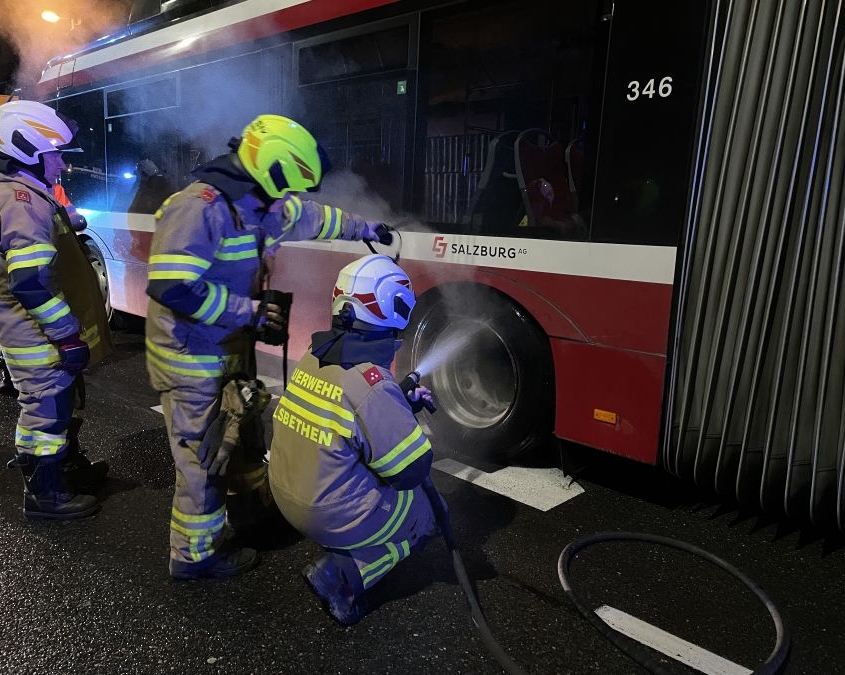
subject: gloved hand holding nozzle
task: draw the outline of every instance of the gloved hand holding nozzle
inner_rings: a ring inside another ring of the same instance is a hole
[[[393,242],[392,228],[384,223],[376,222],[366,222],[366,231],[363,237],[364,241],[376,241],[385,246],[390,246]]]
[[[427,387],[420,385],[420,374],[415,371],[411,371],[400,383],[400,387],[407,400],[411,405],[414,414],[419,413],[424,407],[430,414],[436,412],[436,407],[433,402],[432,392]]]

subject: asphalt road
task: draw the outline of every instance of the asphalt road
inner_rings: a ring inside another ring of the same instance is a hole
[[[102,493],[103,510],[91,519],[66,523],[25,522],[21,513],[21,480],[14,470],[0,470],[0,673],[502,673],[473,624],[445,546],[438,540],[399,565],[370,595],[371,613],[357,627],[341,628],[325,614],[298,574],[319,548],[282,527],[262,538],[262,565],[246,575],[225,581],[171,582],[167,569],[168,526],[173,474],[162,417],[144,371],[143,338],[136,328],[116,332],[118,351],[88,377],[88,411],[81,438],[91,457],[110,461],[111,476]],[[588,452],[577,481],[585,492],[545,512],[437,471],[432,476],[451,506],[456,535],[489,623],[504,650],[528,673],[634,673],[647,672],[601,636],[570,603],[558,579],[557,562],[562,549],[573,540],[598,531],[637,531],[678,538],[721,557],[760,584],[785,617],[793,642],[785,673],[845,673],[845,552],[841,538],[806,531],[721,507],[655,469]],[[720,672],[742,672],[762,664],[774,645],[774,629],[765,608],[740,584],[716,566],[672,549],[636,543],[606,543],[583,552],[573,564],[572,582],[589,607],[623,612],[730,661]],[[3,458],[11,457],[17,404],[4,397],[0,401],[0,446]],[[695,672],[650,651],[667,672]],[[553,466],[542,454],[528,463]]]

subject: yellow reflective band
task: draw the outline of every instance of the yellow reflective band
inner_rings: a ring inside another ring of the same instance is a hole
[[[196,280],[211,266],[211,262],[195,256],[178,254],[159,254],[150,256],[148,264],[148,276],[149,280],[158,279]]]
[[[225,506],[209,514],[190,515],[182,512],[173,506],[172,510],[170,528],[192,539],[215,534],[221,531],[225,524]]]
[[[391,462],[400,454],[405,450],[415,441],[420,438],[423,432],[420,426],[416,425],[414,430],[402,441],[383,457],[369,465],[372,469],[376,470],[380,467]]]
[[[6,253],[7,269],[8,273],[14,272],[12,271],[19,269],[49,265],[53,257],[57,253],[55,247],[51,244],[34,244],[29,246],[18,249],[10,250]]]
[[[219,245],[223,250],[216,251],[214,256],[216,259],[228,261],[248,259],[257,257],[258,253],[255,235],[244,235],[239,237],[227,238],[221,238]],[[239,250],[230,250],[232,249],[241,249]]]
[[[412,463],[418,459],[428,451],[432,447],[430,442],[427,438],[426,441],[401,461],[391,468],[384,471],[377,471],[381,477],[386,478],[393,476],[399,473]]]
[[[347,438],[351,438],[353,431],[353,426],[344,424],[334,419],[321,416],[294,403],[285,396],[280,402],[274,415],[275,418],[282,421],[278,416],[279,408],[283,407],[293,414],[305,419],[312,423],[337,432],[341,436]]]
[[[2,350],[8,363],[18,366],[34,366],[51,365],[58,362],[60,359],[57,349],[50,344],[31,347],[4,347]]]
[[[340,210],[334,207],[323,205],[323,212],[324,222],[317,239],[336,239],[340,232]]]
[[[292,195],[285,201],[284,208],[286,218],[286,222],[283,226],[282,231],[286,232],[301,218],[303,206],[302,201],[297,197]]]
[[[181,191],[179,191],[169,196],[165,200],[156,212],[155,211],[154,218],[157,220],[161,218],[165,210],[171,202]]]
[[[352,546],[337,547],[343,549],[349,549],[364,548],[370,546],[381,544],[390,539],[399,528],[406,518],[414,499],[413,491],[409,490],[408,491],[400,490],[398,493],[398,500],[393,514],[386,524],[376,533],[370,537]]]
[[[171,352],[156,345],[148,338],[144,341],[147,349],[147,357],[152,360],[163,369],[178,374],[196,377],[219,377],[223,374],[225,357],[210,355],[187,355]]]
[[[205,300],[198,310],[190,315],[191,317],[201,321],[207,325],[212,325],[216,321],[226,308],[228,299],[228,289],[224,286],[207,282],[205,282],[207,289],[207,295]],[[213,308],[213,310],[207,317],[206,313]]]
[[[44,325],[54,322],[71,313],[70,308],[62,298],[56,297],[29,311],[35,318],[39,324]],[[50,311],[57,307],[59,308],[53,312]]]
[[[309,402],[350,422],[354,422],[354,413],[351,411],[320,396],[313,394],[291,381],[288,386],[288,391],[292,392],[301,398]],[[331,391],[332,397],[338,396],[342,398],[342,388],[334,386]]]
[[[61,452],[67,444],[66,432],[59,434],[52,434],[37,430],[31,430],[18,424],[16,427],[15,440],[16,446],[22,449],[31,450],[33,455],[40,456],[48,456],[57,454]]]

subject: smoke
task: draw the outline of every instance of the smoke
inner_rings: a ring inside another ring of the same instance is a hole
[[[15,85],[21,88],[24,98],[34,98],[36,85],[47,62],[54,57],[72,52],[91,41],[108,34],[126,23],[130,2],[126,0],[57,0],[50,5],[18,0],[0,0],[0,35],[14,47],[19,57],[18,71],[13,77]],[[41,10],[51,9],[62,18],[56,23],[48,23],[41,18]]]

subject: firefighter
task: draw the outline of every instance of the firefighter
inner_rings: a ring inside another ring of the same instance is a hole
[[[5,363],[19,392],[20,414],[16,429],[16,459],[10,464],[19,466],[24,478],[24,515],[34,518],[74,519],[96,513],[100,504],[92,494],[109,468],[102,462],[92,465],[80,450],[78,436],[82,421],[78,413],[84,405],[84,386],[81,373],[92,361],[92,349],[100,359],[110,344],[102,303],[90,301],[101,294],[64,208],[56,201],[51,188],[66,165],[61,153],[80,149],[74,147],[75,124],[45,105],[30,101],[16,101],[0,105],[0,316],[0,343]]]
[[[416,300],[407,274],[387,256],[371,254],[341,269],[333,295],[331,330],[313,334],[311,350],[301,359],[273,415],[273,435],[269,460],[270,485],[278,507],[291,525],[326,549],[325,553],[302,570],[303,577],[334,619],[344,626],[357,623],[367,611],[363,593],[383,578],[394,566],[436,533],[435,515],[421,484],[429,475],[432,459],[431,445],[415,417],[425,400],[431,402],[431,391],[418,385],[405,394],[389,370],[399,345],[398,332],[405,328]]]
[[[380,223],[370,222],[339,209],[299,198],[296,193],[317,189],[329,165],[311,133],[294,121],[277,115],[262,115],[245,127],[241,138],[230,140],[231,152],[216,158],[193,172],[197,180],[166,200],[156,214],[157,224],[151,247],[147,293],[152,298],[146,322],[147,365],[151,384],[160,394],[176,471],[176,482],[171,514],[169,571],[173,579],[232,576],[253,568],[259,559],[254,549],[237,545],[232,533],[240,525],[232,520],[232,501],[275,508],[269,489],[263,456],[253,448],[241,448],[241,457],[233,456],[225,463],[212,461],[217,448],[208,448],[208,432],[221,413],[221,392],[233,377],[255,378],[255,330],[286,331],[286,320],[279,305],[254,299],[262,284],[263,257],[285,241],[309,239],[378,240]],[[205,439],[202,459],[198,454]]]

